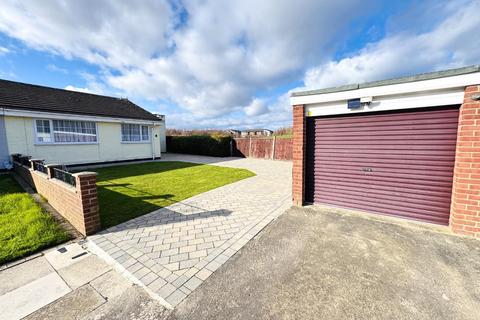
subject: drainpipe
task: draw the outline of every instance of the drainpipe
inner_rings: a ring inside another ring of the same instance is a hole
[[[155,160],[155,156],[154,139],[154,131],[155,125],[153,122],[152,127],[152,131],[150,136],[151,138],[151,144],[152,156],[152,160]]]

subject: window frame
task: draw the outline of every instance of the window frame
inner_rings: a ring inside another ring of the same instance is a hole
[[[132,123],[121,123],[120,134],[120,140],[122,144],[150,144],[152,140],[151,141],[152,131],[150,125],[146,124]],[[139,126],[140,140],[138,141],[124,140],[123,137],[124,139],[123,129],[124,125],[135,126]],[[148,138],[147,140],[143,140],[143,128],[146,127],[147,129]]]
[[[37,118],[33,118],[34,125],[35,145],[94,145],[99,144],[99,140],[98,123],[93,121],[83,120],[59,119]],[[96,141],[84,142],[55,142],[55,135],[53,123],[53,120],[64,121],[87,122],[94,123],[95,127],[95,131]],[[51,141],[47,142],[39,141],[37,122],[37,120],[44,121],[48,121],[50,128],[50,133]]]

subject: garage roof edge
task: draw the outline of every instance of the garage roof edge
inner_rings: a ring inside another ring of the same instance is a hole
[[[417,75],[388,79],[384,80],[338,86],[314,90],[295,92],[291,93],[291,97],[295,97],[331,93],[340,92],[344,91],[357,90],[357,89],[391,85],[419,81],[435,79],[479,72],[480,72],[480,65],[472,65],[472,66],[433,72],[417,74]]]

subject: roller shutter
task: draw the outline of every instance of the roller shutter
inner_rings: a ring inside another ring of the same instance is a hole
[[[326,204],[448,225],[449,216],[459,111],[459,106],[419,109],[371,114],[363,114],[343,116],[307,117],[306,196],[307,202]]]

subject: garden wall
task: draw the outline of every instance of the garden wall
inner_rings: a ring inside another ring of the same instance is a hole
[[[42,196],[47,199],[48,203],[54,208],[81,233],[84,235],[89,235],[94,233],[100,229],[100,220],[97,193],[96,180],[96,173],[92,172],[83,172],[72,174],[74,181],[73,185],[68,184],[58,179],[54,178],[53,172],[54,166],[50,166],[46,165],[47,173],[42,172],[34,169],[36,160],[30,160],[32,166],[28,167],[20,162],[13,159],[14,171],[28,183]]]

